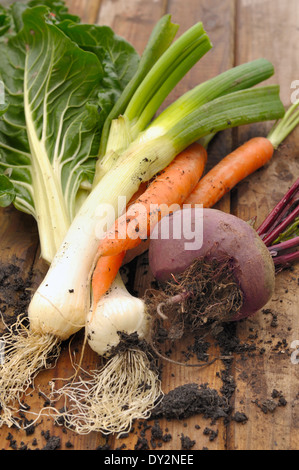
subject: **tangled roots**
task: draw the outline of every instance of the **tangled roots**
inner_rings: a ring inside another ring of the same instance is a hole
[[[20,411],[21,405],[20,401],[22,396],[33,382],[35,377],[39,371],[50,367],[50,361],[59,356],[60,350],[60,340],[56,337],[52,335],[40,335],[31,331],[27,324],[27,319],[18,318],[17,322],[13,325],[9,327],[7,332],[0,339],[1,347],[0,380],[0,427],[4,424],[10,426],[14,425],[18,426],[18,421],[15,417],[15,412]]]
[[[192,332],[201,330],[205,327],[214,327],[220,323],[230,321],[240,309],[243,303],[243,295],[235,279],[230,258],[224,257],[222,261],[198,259],[182,273],[172,276],[172,280],[163,284],[161,289],[157,290],[151,289],[147,291],[145,300],[150,314],[156,318],[156,330],[160,328],[162,322],[168,331],[168,339],[173,340],[180,339],[185,332]],[[155,331],[154,338],[159,334]]]
[[[140,350],[129,350],[114,355],[101,370],[89,373],[90,378],[86,380],[80,377],[78,381],[66,385],[54,393],[65,399],[66,406],[65,410],[60,411],[58,421],[79,434],[87,434],[93,431],[101,432],[105,434],[116,433],[120,435],[130,430],[135,419],[145,419],[149,417],[152,409],[162,397],[162,393],[157,371],[151,367],[147,354]]]

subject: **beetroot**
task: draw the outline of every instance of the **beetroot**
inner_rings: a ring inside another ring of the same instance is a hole
[[[156,227],[152,235],[149,251],[149,262],[153,274],[158,281],[171,281],[178,274],[182,274],[196,261],[211,264],[217,262],[221,263],[226,259],[226,265],[230,271],[236,284],[242,293],[242,305],[230,320],[239,320],[253,315],[265,305],[272,297],[275,285],[275,269],[273,259],[269,251],[258,234],[249,224],[235,216],[213,209],[186,208],[176,212],[168,217],[164,217]],[[200,239],[202,229],[203,242],[193,250],[188,235],[192,232]],[[189,211],[188,218],[190,225],[187,235],[183,234],[180,238],[176,238],[184,222],[187,211]],[[164,238],[166,226],[169,226],[169,236]],[[199,220],[202,215],[202,224],[199,224]],[[188,295],[185,290],[184,296]]]

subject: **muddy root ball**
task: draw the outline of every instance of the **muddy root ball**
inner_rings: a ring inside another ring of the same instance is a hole
[[[225,320],[236,321],[252,316],[264,306],[271,298],[274,292],[275,282],[275,269],[271,255],[261,239],[256,232],[248,223],[233,215],[215,209],[185,208],[162,219],[154,229],[149,250],[149,261],[151,270],[156,280],[165,283],[173,281],[178,274],[183,275],[195,262],[213,265],[223,265],[223,260],[227,261],[228,270],[227,279],[231,281],[231,274],[241,293],[242,301],[235,312],[232,308],[229,315],[223,314],[223,309],[218,309]]]

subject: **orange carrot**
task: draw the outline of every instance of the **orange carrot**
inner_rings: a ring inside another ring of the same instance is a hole
[[[100,257],[97,262],[96,267],[93,273],[92,281],[92,285],[93,305],[97,305],[101,297],[107,292],[115,278],[122,264],[125,255],[125,251],[115,256],[110,256]]]
[[[142,182],[144,183],[141,183],[138,189],[134,194],[130,200],[127,206],[127,208],[129,207],[136,202],[143,193],[144,193],[148,186],[148,183],[146,182]]]
[[[183,204],[186,198],[196,186],[203,172],[207,158],[207,153],[204,147],[197,143],[194,143],[175,158],[172,163],[159,174],[148,187],[145,191],[130,207],[125,214],[118,218],[111,230],[108,231],[99,246],[98,256],[109,256],[121,253],[137,246],[141,243],[142,239],[146,239],[150,234],[151,229],[161,218],[172,210],[171,206],[176,204],[178,209]]]
[[[201,204],[207,208],[214,206],[218,201],[238,183],[252,173],[264,165],[272,158],[274,151],[274,147],[268,138],[260,137],[251,139],[224,158],[207,173],[199,182],[195,188],[185,200],[183,204]]]

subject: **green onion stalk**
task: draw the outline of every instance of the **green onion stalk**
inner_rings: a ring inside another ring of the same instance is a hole
[[[158,108],[153,107],[153,103],[159,104],[154,99],[147,105],[137,119],[130,118],[130,112],[132,105],[121,116],[111,121],[106,155],[99,158],[94,182],[94,186],[104,174],[111,169],[118,159],[120,152],[115,149],[126,147],[134,136],[141,143],[154,138],[165,134],[168,130],[172,128],[184,118],[203,105],[223,95],[249,88],[250,88],[274,75],[273,65],[267,59],[259,59],[254,61],[235,67],[195,87],[184,94],[168,107],[152,122],[150,122]],[[147,96],[142,86],[138,94],[138,100],[145,104]],[[205,136],[205,147],[214,135],[214,134]],[[134,95],[131,102],[134,104],[136,96]]]
[[[95,186],[104,173],[108,171],[115,162],[121,152],[125,150],[130,143],[135,140],[139,133],[144,130],[171,91],[194,65],[213,47],[201,23],[197,23],[166,49],[151,67],[147,74],[143,77],[143,73],[137,73],[126,88],[105,122],[102,134],[98,162],[93,184]],[[147,53],[152,48],[148,45],[144,55],[146,64],[150,63],[145,69],[149,68],[153,61],[152,56]],[[140,70],[144,70],[143,60],[141,60]],[[143,79],[140,83],[140,75]]]

